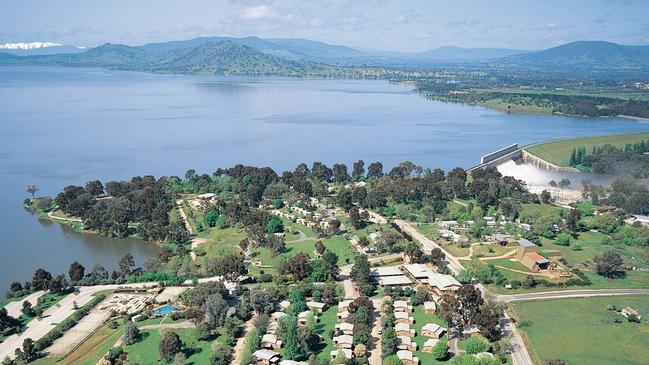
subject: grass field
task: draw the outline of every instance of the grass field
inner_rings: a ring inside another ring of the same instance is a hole
[[[521,216],[526,217],[534,218],[544,216],[549,216],[560,217],[563,208],[550,204],[540,204],[526,203],[521,205]]]
[[[444,327],[446,327],[446,323],[435,315],[428,315],[424,312],[422,304],[418,306],[415,306],[412,315],[415,321],[414,325],[412,326],[416,331],[416,336],[412,339],[418,344],[418,351],[414,352],[415,356],[419,357],[421,364],[439,364],[448,363],[448,361],[443,362],[435,360],[432,355],[421,351],[423,349],[423,345],[429,338],[421,335],[421,328],[428,323],[435,323]],[[446,335],[441,339],[447,339]]]
[[[614,135],[606,136],[590,137],[580,138],[550,142],[534,146],[528,149],[529,152],[542,159],[560,166],[568,167],[570,156],[574,148],[581,147],[585,147],[588,154],[593,147],[608,144],[622,148],[625,144],[649,140],[649,133],[638,133],[636,134]]]
[[[636,309],[645,316],[649,313],[649,297],[641,296],[621,296],[619,297],[604,297],[565,299],[513,303],[512,307],[520,327],[532,349],[538,364],[548,359],[559,358],[568,360],[571,365],[606,365],[610,364],[623,365],[637,365],[646,364],[649,357],[649,323],[646,319],[639,323],[630,323],[620,315],[607,310],[607,306],[612,304],[619,308],[629,306]],[[624,319],[621,323],[612,322],[614,318]],[[520,326],[522,320],[526,325]]]
[[[165,330],[146,330],[142,332],[142,339],[138,342],[129,346],[124,346],[124,351],[128,353],[128,360],[130,364],[169,364],[160,360],[159,347],[160,339]],[[192,354],[188,354],[187,363],[192,364],[210,364],[209,360],[212,353],[212,344],[219,341],[221,337],[217,338],[216,341],[199,341],[193,335],[193,330],[189,329],[176,329],[175,332],[180,336],[181,340],[184,344],[191,343],[195,344],[196,349]]]
[[[330,352],[335,349],[333,342],[329,335],[330,330],[334,329],[337,322],[336,314],[337,312],[337,307],[334,306],[329,308],[323,313],[319,316],[320,321],[315,327],[315,331],[323,338],[322,345],[316,352],[316,355],[321,359],[330,359]]]
[[[491,99],[485,102],[484,105],[490,108],[496,109],[501,111],[514,113],[533,114],[552,114],[553,108],[549,106],[543,105],[535,105],[533,101],[524,104],[520,103],[512,103],[502,99],[503,98],[494,98],[496,99]]]
[[[338,261],[339,267],[353,262],[357,254],[356,249],[352,247],[350,242],[344,237],[340,235],[335,235],[322,240],[326,248],[331,251],[338,255]]]

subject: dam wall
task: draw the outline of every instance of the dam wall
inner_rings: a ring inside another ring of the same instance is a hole
[[[580,172],[576,169],[571,167],[562,167],[547,161],[536,156],[530,153],[527,150],[523,149],[521,151],[521,158],[522,162],[547,170],[551,171],[562,172]]]

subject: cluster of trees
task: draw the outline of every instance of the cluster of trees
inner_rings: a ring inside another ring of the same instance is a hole
[[[334,252],[324,249],[319,258],[313,260],[304,252],[299,253],[287,259],[281,263],[277,269],[279,275],[278,279],[280,282],[295,281],[302,281],[306,279],[316,282],[334,281],[339,274],[338,257]]]
[[[181,222],[169,223],[169,212],[173,207],[171,194],[167,192],[167,178],[156,180],[153,176],[133,177],[130,181],[113,181],[106,183],[105,189],[100,181],[89,181],[85,187],[77,186],[69,186],[56,196],[55,202],[62,211],[72,216],[82,218],[86,229],[93,230],[112,237],[124,237],[136,233],[142,238],[146,240],[158,241],[167,240],[179,243],[185,243],[190,239]]]
[[[465,284],[453,294],[443,294],[440,300],[440,310],[441,318],[447,322],[449,331],[456,329],[460,334],[465,327],[476,326],[480,331],[483,336],[490,340],[497,340],[501,335],[501,330],[499,324],[500,313],[498,309],[489,303],[485,303],[479,290],[470,284]]]
[[[649,214],[649,191],[645,185],[640,184],[633,180],[628,178],[618,178],[610,185],[610,192],[605,199],[598,199],[597,195],[593,195],[594,200],[594,204],[606,204],[618,207],[631,214]]]
[[[591,154],[587,154],[584,146],[573,150],[570,161],[571,166],[582,165],[589,168],[595,173],[611,175],[629,175],[638,178],[645,178],[649,177],[649,156],[645,154],[649,151],[649,141],[642,141],[632,144],[628,144],[622,149],[613,146],[608,144],[600,147],[594,147]]]
[[[372,279],[371,274],[371,268],[370,263],[366,255],[357,255],[350,273],[350,277],[362,295],[371,296],[375,292],[376,288],[376,282]]]

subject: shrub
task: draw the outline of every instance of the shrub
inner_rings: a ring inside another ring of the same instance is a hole
[[[431,353],[433,357],[437,360],[445,360],[449,355],[449,348],[448,344],[446,340],[441,340],[434,346]]]
[[[560,233],[562,234],[558,234],[556,238],[555,243],[560,246],[569,246],[570,244],[570,237],[569,235],[565,233]]]
[[[477,354],[489,350],[490,346],[487,340],[481,337],[472,337],[466,341],[465,351],[469,354]]]

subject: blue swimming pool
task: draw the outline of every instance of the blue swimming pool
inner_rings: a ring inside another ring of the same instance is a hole
[[[154,311],[153,310],[153,315],[159,317],[165,317],[167,316],[174,311],[181,310],[182,308],[178,306],[168,305],[159,308]]]

